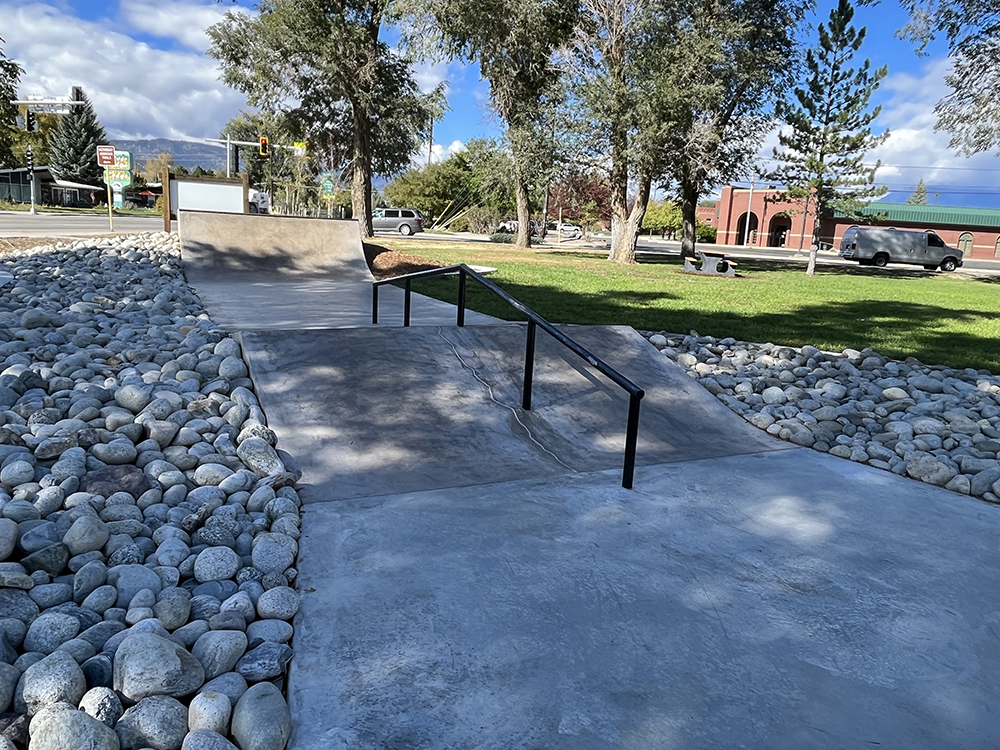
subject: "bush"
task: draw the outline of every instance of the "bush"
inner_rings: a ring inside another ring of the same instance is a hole
[[[709,225],[698,225],[695,230],[696,240],[703,243],[715,243],[717,238],[717,228]]]
[[[490,235],[490,241],[493,242],[507,244],[514,244],[516,241],[516,235],[503,232],[497,232]]]
[[[472,231],[468,219],[464,216],[460,216],[448,225],[448,230],[456,232],[467,232]]]
[[[485,207],[475,207],[468,210],[463,218],[466,220],[470,231],[478,233],[488,233],[494,230],[502,218],[501,212],[497,209]]]
[[[164,201],[162,195],[155,200],[154,210],[160,215],[163,216],[164,206]]]

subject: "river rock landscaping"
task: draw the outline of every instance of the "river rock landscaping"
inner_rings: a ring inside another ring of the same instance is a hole
[[[783,440],[993,502],[1000,503],[1000,378],[986,370],[956,369],[924,364],[911,357],[903,361],[890,360],[869,349],[827,353],[811,346],[794,347],[701,336],[692,331],[690,335],[645,333],[651,343],[705,387],[713,395],[752,424]]]
[[[294,590],[300,521],[296,471],[267,426],[238,344],[212,323],[183,277],[176,234],[153,233],[38,247],[0,255],[0,270],[14,276],[0,290],[0,712],[0,748],[119,750],[283,750],[290,734],[290,715],[282,691],[299,594]]]

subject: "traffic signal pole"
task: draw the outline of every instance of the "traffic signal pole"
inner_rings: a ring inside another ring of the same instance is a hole
[[[33,215],[37,214],[35,195],[35,173],[33,161],[33,153],[31,144],[28,144],[26,151],[26,163],[28,171],[30,202],[30,207],[29,212]]]

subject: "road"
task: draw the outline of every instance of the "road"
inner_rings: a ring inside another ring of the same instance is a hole
[[[108,216],[102,215],[71,214],[63,213],[40,213],[33,216],[24,212],[0,211],[0,237],[79,237],[109,233]],[[161,217],[127,216],[115,216],[114,221],[114,232],[128,233],[163,230],[163,222]]]

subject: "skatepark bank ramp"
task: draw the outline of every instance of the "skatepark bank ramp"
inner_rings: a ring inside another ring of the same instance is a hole
[[[180,211],[179,232],[186,273],[191,283],[223,281],[274,281],[282,277],[326,278],[340,282],[370,282],[374,280],[364,257],[359,227],[357,221],[186,211]]]

